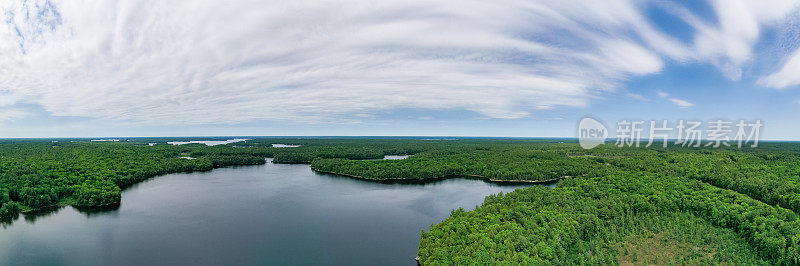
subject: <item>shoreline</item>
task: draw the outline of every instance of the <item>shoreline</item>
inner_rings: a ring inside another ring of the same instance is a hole
[[[418,179],[401,178],[381,179],[366,178],[361,176],[325,171],[311,167],[310,163],[304,163],[288,162],[284,163],[271,161],[267,156],[264,163],[283,164],[291,165],[304,164],[309,165],[312,171],[319,173],[368,181],[380,183],[403,184],[422,184],[436,182],[454,178],[461,178],[481,180],[485,182],[502,185],[531,184],[539,185],[555,183],[563,179],[571,178],[570,176],[566,176],[559,178],[544,180],[524,180],[516,179],[512,180],[496,179],[486,177],[478,175],[457,175]],[[59,208],[71,206],[75,208],[90,209],[96,208],[99,209],[120,205],[122,200],[120,196],[120,201],[116,202],[99,205],[80,205],[70,204],[70,198],[52,205],[35,208],[26,207],[17,214],[27,214],[54,208]],[[179,172],[169,173],[149,177],[128,185],[120,187],[121,191],[125,191],[126,189],[146,181],[162,176],[180,173],[184,173],[184,171]],[[259,165],[262,164],[239,164],[235,165],[227,165],[213,168],[206,170],[195,170],[187,172],[204,171],[210,171],[221,168],[242,166]]]
[[[454,178],[459,178],[476,179],[491,183],[500,184],[547,184],[557,182],[563,179],[572,178],[569,176],[558,178],[543,180],[524,180],[516,179],[512,180],[494,179],[478,175],[454,175],[429,178],[416,179],[406,178],[397,178],[381,179],[367,178],[360,176],[333,172],[316,169],[313,167],[309,167],[314,171],[320,173],[359,179],[383,183],[427,183],[441,181]]]
[[[78,209],[90,210],[93,209],[102,209],[111,207],[120,206],[122,201],[121,196],[119,201],[115,202],[98,205],[77,205],[70,202],[75,199],[67,198],[62,200],[54,204],[36,208],[24,207],[20,206],[22,209],[14,216],[18,216],[20,214],[25,214],[34,213],[38,211],[46,211],[49,209],[53,209],[67,207],[72,207]],[[263,165],[267,163],[269,158],[265,156],[265,162],[260,164],[241,164],[225,165],[217,167],[213,167],[210,169],[183,171],[174,172],[151,176],[140,180],[134,183],[118,186],[122,192],[141,183],[151,180],[158,177],[174,174],[197,172],[205,172],[227,167]],[[14,217],[0,217],[0,220],[11,218],[16,218]]]

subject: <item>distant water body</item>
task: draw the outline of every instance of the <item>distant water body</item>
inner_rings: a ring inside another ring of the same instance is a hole
[[[292,148],[299,147],[302,145],[295,145],[279,144],[270,144],[275,148]]]
[[[200,144],[204,144],[208,146],[212,146],[221,145],[239,142],[245,141],[250,139],[230,139],[232,140],[218,141],[213,141],[209,140],[203,141],[191,141],[183,142],[177,141],[167,142],[167,144],[176,145],[193,144],[195,143]]]
[[[406,159],[410,157],[410,155],[387,155],[385,156],[384,156],[383,160],[397,160]]]
[[[413,265],[421,231],[449,216],[451,210],[460,207],[471,209],[480,204],[487,195],[510,191],[531,185],[500,185],[477,180],[456,178],[423,184],[393,184],[379,183],[313,172],[308,165],[268,164],[264,165],[228,167],[205,172],[172,174],[151,179],[123,191],[121,205],[103,209],[78,209],[69,207],[26,214],[11,223],[0,226],[0,265],[208,265]]]

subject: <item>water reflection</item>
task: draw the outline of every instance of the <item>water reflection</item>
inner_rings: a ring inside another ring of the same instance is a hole
[[[112,204],[101,206],[94,206],[88,207],[84,206],[80,207],[72,207],[77,211],[89,217],[105,215],[113,214],[120,209],[121,203],[117,204]]]
[[[71,264],[75,265],[164,264],[226,264],[243,265],[284,264],[341,265],[365,264],[376,265],[413,265],[419,238],[419,232],[449,216],[451,210],[460,207],[471,210],[482,202],[485,196],[530,186],[530,184],[495,184],[477,180],[456,178],[420,183],[380,183],[313,172],[308,165],[267,164],[256,166],[227,167],[206,172],[181,173],[158,177],[130,187],[123,192],[121,205],[92,208],[65,207],[26,213],[14,223],[1,225],[0,234],[0,264]]]
[[[39,218],[44,218],[52,215],[56,213],[61,209],[65,207],[58,206],[54,206],[56,207],[51,207],[43,208],[27,212],[22,215],[25,221],[31,224],[35,223]]]
[[[20,215],[19,214],[15,214],[15,215],[8,217],[0,217],[0,227],[5,228],[11,225],[14,221],[18,219]]]

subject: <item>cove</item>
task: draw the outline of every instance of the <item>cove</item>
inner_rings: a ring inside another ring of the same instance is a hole
[[[205,172],[181,173],[156,177],[123,190],[121,205],[97,209],[80,209],[66,207],[23,214],[15,221],[0,225],[0,265],[20,264],[115,265],[144,264],[158,265],[173,264],[253,264],[398,265],[413,265],[421,231],[449,216],[451,210],[460,207],[471,209],[482,202],[485,196],[529,186],[525,184],[497,184],[471,179],[456,178],[427,183],[381,183],[313,172],[308,165],[267,164],[263,165],[227,167]]]

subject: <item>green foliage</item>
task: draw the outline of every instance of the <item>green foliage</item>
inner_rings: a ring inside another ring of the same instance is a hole
[[[367,179],[383,180],[392,179],[422,179],[441,178],[455,176],[471,176],[482,177],[497,180],[518,180],[541,181],[555,180],[565,177],[581,176],[595,168],[602,167],[592,158],[569,158],[566,151],[543,151],[544,145],[533,146],[523,143],[516,145],[495,145],[491,142],[487,142],[485,146],[439,148],[416,154],[408,159],[400,160],[386,160],[368,161],[337,159],[317,159],[312,162],[312,168],[318,171],[360,177]]]
[[[175,146],[163,144],[167,139],[152,138],[116,143],[28,141],[0,141],[0,217],[12,217],[20,211],[55,205],[97,206],[118,203],[122,188],[154,176],[176,172],[203,171],[224,166],[262,164],[270,157],[277,163],[310,163],[313,170],[373,180],[420,180],[459,176],[473,176],[502,181],[526,180],[539,181],[562,179],[557,188],[533,187],[507,194],[488,196],[483,204],[474,211],[454,210],[449,218],[422,233],[419,254],[422,264],[617,264],[621,262],[693,264],[800,264],[800,163],[800,143],[762,143],[758,149],[630,148],[622,148],[606,145],[585,151],[573,142],[558,140],[493,140],[475,139],[453,140],[385,139],[289,139],[263,138],[213,147],[197,144]],[[412,157],[401,160],[370,160],[403,153]],[[272,148],[273,143],[301,145],[293,148]],[[150,147],[145,143],[160,143]]]
[[[417,140],[306,139],[285,139],[263,138],[225,145],[213,146],[193,144],[175,146],[164,144],[177,139],[155,138],[140,138],[133,141],[109,142],[90,142],[84,139],[34,140],[0,140],[0,218],[16,215],[19,211],[58,205],[98,206],[119,203],[121,189],[154,176],[178,172],[205,171],[224,166],[265,164],[267,157],[273,157],[275,163],[308,163],[317,158],[375,159],[392,154],[407,154],[419,152],[434,147],[449,145],[445,143],[426,146],[420,144],[429,142]],[[298,148],[272,148],[272,143],[299,144]],[[180,157],[191,157],[197,159],[186,159]],[[157,143],[153,147],[147,143]]]
[[[96,206],[107,205],[117,203],[120,201],[120,193],[121,189],[113,183],[107,180],[97,181],[99,180],[89,180],[79,185],[74,185],[72,197],[76,200],[76,205],[83,206]]]
[[[68,204],[83,206],[95,206],[119,203],[121,188],[157,175],[179,172],[209,170],[216,167],[231,165],[261,164],[265,162],[263,155],[268,149],[261,148],[235,149],[228,147],[210,147],[203,145],[193,145],[177,146],[168,145],[146,146],[135,143],[99,143],[81,142],[55,143],[40,141],[27,141],[0,144],[0,217],[7,217],[15,215],[22,209],[27,209]],[[182,159],[182,154],[201,153],[197,160]]]
[[[793,239],[800,235],[800,222],[795,214],[788,210],[768,205],[732,191],[721,189],[693,180],[632,175],[598,178],[574,179],[560,184],[558,188],[533,187],[503,195],[489,196],[482,206],[471,212],[455,211],[451,217],[422,234],[419,252],[423,264],[521,263],[526,264],[616,264],[619,257],[618,248],[627,236],[643,232],[671,230],[677,237],[698,245],[709,245],[719,252],[710,258],[710,262],[719,263],[724,262],[740,264],[796,264],[798,257],[793,253],[799,245]],[[696,238],[699,234],[704,235],[705,239]]]
[[[555,156],[567,152],[560,160],[589,159],[596,161],[596,166],[584,168],[584,177],[564,180],[554,189],[535,187],[507,194],[488,197],[482,206],[471,212],[455,211],[451,217],[422,234],[419,254],[423,264],[466,264],[499,263],[548,264],[615,264],[624,258],[648,259],[645,252],[634,257],[620,256],[619,250],[630,237],[647,232],[668,232],[675,238],[711,252],[672,260],[687,264],[714,264],[718,263],[795,265],[800,263],[800,226],[797,213],[799,158],[796,143],[768,143],[757,149],[736,150],[732,149],[634,148],[599,147],[589,152],[556,146],[549,149]],[[714,241],[691,238],[700,232],[719,239]],[[697,222],[676,226],[688,220]],[[548,168],[539,168],[543,172],[550,172]],[[691,251],[677,254],[695,254]]]

